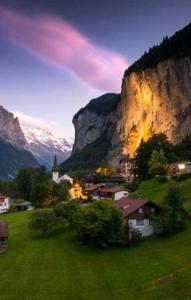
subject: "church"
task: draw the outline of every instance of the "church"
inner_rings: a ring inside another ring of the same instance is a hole
[[[57,162],[57,158],[56,154],[55,154],[53,166],[52,171],[52,180],[57,183],[59,184],[60,183],[63,181],[68,181],[72,186],[74,181],[69,175],[65,174],[64,175],[60,177],[59,172],[59,167]]]

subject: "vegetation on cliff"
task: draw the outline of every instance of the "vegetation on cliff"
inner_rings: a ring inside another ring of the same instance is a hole
[[[99,166],[105,163],[108,150],[110,146],[110,140],[107,136],[107,132],[104,132],[97,140],[92,143],[87,145],[81,150],[76,153],[75,153],[68,159],[60,165],[60,169],[62,173],[67,172],[73,171],[88,170],[93,170],[97,168]]]
[[[76,118],[82,113],[86,110],[88,110],[92,112],[95,112],[99,115],[106,115],[110,113],[111,112],[115,111],[119,102],[121,97],[120,94],[108,93],[107,93],[95,99],[92,99],[85,107],[80,109],[76,115],[73,117]]]
[[[0,154],[1,158],[0,163],[0,179],[5,180],[9,180],[13,179],[19,169],[26,167],[38,167],[38,164],[34,157],[30,152],[23,149],[15,146],[12,144],[0,139]]]
[[[163,38],[163,40],[159,45],[155,45],[151,48],[150,48],[148,52],[145,52],[143,56],[132,65],[125,71],[125,76],[126,76],[132,72],[139,72],[148,68],[154,68],[160,62],[170,58],[179,58],[191,55],[191,24],[189,24],[181,30],[175,33],[172,37],[168,38],[167,36]]]

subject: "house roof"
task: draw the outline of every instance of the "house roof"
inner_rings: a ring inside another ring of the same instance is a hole
[[[128,216],[134,212],[138,209],[142,207],[150,201],[143,199],[135,199],[124,197],[115,202],[114,205],[121,210],[124,217]]]
[[[114,193],[124,190],[122,191],[129,191],[127,189],[121,186],[112,186],[114,187],[106,188],[102,188],[98,189],[102,192],[115,194]]]
[[[4,221],[0,221],[0,238],[8,237],[8,224]]]
[[[98,184],[92,184],[84,190],[88,191],[86,192],[92,192],[100,187],[100,185]]]
[[[2,193],[0,193],[0,203],[4,203],[5,199],[6,197],[7,199],[7,195]]]

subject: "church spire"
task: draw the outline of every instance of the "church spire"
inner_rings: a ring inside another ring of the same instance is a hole
[[[52,167],[52,172],[58,172],[58,168],[57,157],[55,153],[54,159],[53,168]]]

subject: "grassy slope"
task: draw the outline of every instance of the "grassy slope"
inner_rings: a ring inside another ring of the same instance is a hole
[[[170,183],[161,183],[156,180],[148,180],[143,182],[142,182],[136,192],[132,193],[133,194],[131,195],[136,197],[141,196],[149,199],[159,204],[163,198],[165,194],[167,187]],[[191,212],[191,179],[181,181],[175,184],[179,185],[182,191],[185,201],[184,206],[185,204],[185,208]]]
[[[29,213],[23,212],[7,215],[1,218],[8,220],[10,227],[10,236],[9,249],[8,253],[0,255],[0,300],[11,300],[9,299],[20,300],[50,299],[55,300],[63,299],[70,300],[103,300],[156,299],[190,299],[191,291],[190,279],[191,273],[191,226],[184,232],[169,238],[156,238],[146,239],[140,244],[129,249],[98,250],[79,246],[72,233],[64,232],[57,235],[45,239],[38,237],[30,232],[27,226]]]

